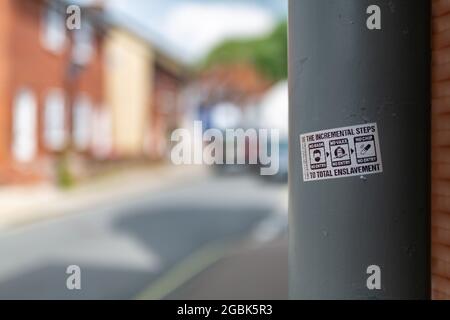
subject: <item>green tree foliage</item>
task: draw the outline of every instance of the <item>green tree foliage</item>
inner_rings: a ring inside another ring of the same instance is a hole
[[[269,34],[263,37],[250,39],[231,39],[222,43],[212,50],[200,66],[204,69],[218,64],[241,63],[251,63],[264,75],[269,79],[275,81],[287,78],[287,22],[283,21]]]

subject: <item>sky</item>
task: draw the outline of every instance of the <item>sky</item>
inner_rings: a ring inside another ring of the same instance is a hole
[[[170,51],[179,58],[187,62],[195,62],[202,58],[216,45],[228,38],[257,36],[268,32],[274,27],[278,20],[287,17],[287,0],[104,0],[109,10],[117,15],[125,16],[136,21],[147,29],[149,34],[162,46]],[[79,0],[83,1],[93,1],[91,0]]]

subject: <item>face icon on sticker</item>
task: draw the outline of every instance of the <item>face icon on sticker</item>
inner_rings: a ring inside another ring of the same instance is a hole
[[[334,152],[335,158],[339,159],[345,157],[347,155],[345,151],[342,147],[337,147],[339,148],[336,148]]]
[[[313,155],[315,162],[319,162],[321,159],[322,155],[320,150],[315,150],[313,153]]]

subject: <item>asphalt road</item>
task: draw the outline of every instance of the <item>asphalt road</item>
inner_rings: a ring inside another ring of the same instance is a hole
[[[265,183],[259,179],[245,176],[235,177],[217,177],[213,176],[200,181],[186,182],[166,190],[154,191],[118,203],[114,201],[85,211],[60,218],[9,231],[0,231],[0,299],[132,299],[165,276],[180,263],[205,246],[241,241],[253,235],[262,239],[266,236],[270,239],[273,225],[274,217],[280,214],[280,210],[285,210],[284,202],[285,186]],[[66,286],[67,275],[66,270],[69,265],[78,265],[81,269],[81,290],[68,290]]]

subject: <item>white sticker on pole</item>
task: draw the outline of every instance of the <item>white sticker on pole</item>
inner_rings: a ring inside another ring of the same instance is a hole
[[[302,162],[303,168],[303,180],[306,182],[311,181],[358,176],[362,176],[379,173],[383,172],[377,125],[376,123],[365,124],[301,134],[300,138]]]

